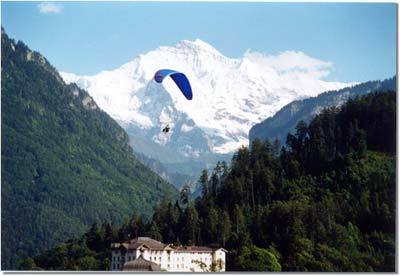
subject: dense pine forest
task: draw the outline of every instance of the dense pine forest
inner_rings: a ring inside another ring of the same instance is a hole
[[[80,239],[68,241],[50,250],[26,260],[20,264],[20,269],[95,270],[109,269],[110,245],[111,241],[123,241],[136,236],[149,236],[167,243],[188,245],[197,244],[221,246],[227,249],[227,270],[266,271],[395,271],[395,219],[396,185],[395,178],[396,156],[396,92],[384,92],[370,94],[349,101],[340,108],[325,109],[308,124],[300,121],[294,134],[288,134],[286,145],[281,147],[277,141],[273,142],[255,140],[249,148],[243,147],[236,152],[230,165],[219,162],[211,173],[204,171],[199,180],[202,186],[202,195],[194,200],[189,197],[188,189],[182,189],[180,199],[175,202],[164,200],[155,206],[153,218],[148,221],[136,213],[121,226],[113,222],[105,222],[99,225],[93,224],[90,230]]]

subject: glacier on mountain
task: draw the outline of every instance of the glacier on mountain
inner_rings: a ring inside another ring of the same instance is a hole
[[[197,157],[207,153],[230,153],[242,145],[247,145],[249,129],[255,124],[273,115],[281,108],[294,100],[314,96],[328,90],[336,90],[353,84],[322,80],[329,74],[333,63],[313,58],[301,52],[287,51],[274,56],[248,51],[240,58],[228,58],[204,41],[198,39],[194,41],[183,40],[172,46],[165,46],[138,56],[131,61],[114,70],[101,72],[92,76],[80,76],[70,73],[60,73],[67,83],[75,82],[82,88],[86,89],[100,107],[120,123],[129,132],[137,132],[153,142],[173,150],[187,157]],[[193,93],[193,101],[187,101],[173,81],[167,78],[161,86],[152,80],[155,72],[164,67],[184,72],[191,82]],[[168,123],[172,130],[166,135],[160,131]]]

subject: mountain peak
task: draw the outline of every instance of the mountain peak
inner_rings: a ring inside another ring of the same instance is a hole
[[[209,52],[218,55],[222,55],[218,50],[208,43],[198,38],[193,41],[189,40],[183,40],[178,42],[175,46],[176,48],[181,49],[187,49],[189,50],[198,52],[201,51]]]
[[[129,129],[135,127],[149,140],[168,148],[187,152],[189,146],[191,152],[197,151],[215,153],[230,153],[247,142],[249,129],[255,124],[272,115],[285,105],[294,100],[317,95],[326,90],[333,90],[345,87],[347,83],[321,81],[319,72],[326,72],[329,68],[314,66],[324,63],[310,58],[306,58],[302,53],[281,56],[267,56],[256,53],[239,58],[227,58],[211,45],[200,39],[194,40],[182,40],[171,46],[163,46],[139,56],[138,58],[118,69],[93,76],[74,77],[64,74],[67,83],[73,81],[87,89],[99,106]],[[149,85],[156,71],[162,68],[170,68],[183,72],[189,79],[194,94],[193,101],[188,101],[182,95],[175,83],[168,77],[162,85]],[[161,143],[159,129],[173,121],[183,123],[172,128],[172,134],[165,143]],[[161,95],[168,96],[168,100],[160,100]],[[193,121],[190,125],[188,119]]]

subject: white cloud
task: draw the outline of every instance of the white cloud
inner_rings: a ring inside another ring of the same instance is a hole
[[[299,51],[286,51],[277,55],[265,55],[260,53],[247,51],[244,56],[251,61],[256,63],[265,68],[271,68],[275,71],[280,74],[294,73],[301,74],[306,74],[314,78],[320,78],[328,75],[333,66],[332,62],[323,61],[309,56]]]
[[[61,5],[50,2],[43,2],[45,3],[40,3],[38,6],[39,11],[42,13],[60,13],[62,10],[63,6]]]

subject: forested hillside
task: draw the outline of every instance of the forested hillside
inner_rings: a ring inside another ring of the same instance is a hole
[[[180,202],[173,203],[164,201],[157,205],[152,220],[146,222],[136,215],[119,228],[107,222],[101,227],[93,226],[81,239],[69,241],[47,252],[26,260],[21,268],[28,269],[106,269],[110,266],[104,259],[110,255],[109,246],[111,241],[122,241],[135,236],[150,236],[166,243],[185,244],[203,244],[221,246],[230,251],[227,257],[227,270],[266,271],[395,271],[396,163],[396,92],[371,94],[348,101],[341,109],[333,108],[324,110],[309,123],[299,122],[295,133],[287,135],[287,145],[283,147],[256,139],[250,148],[242,147],[235,153],[230,166],[220,162],[209,177],[205,170],[199,180],[202,186],[202,196],[191,203],[186,189],[182,191]]]
[[[133,212],[150,215],[154,204],[166,196],[174,196],[178,193],[174,187],[157,176],[135,158],[128,143],[128,136],[120,126],[104,112],[100,110],[89,94],[74,84],[66,85],[57,72],[41,54],[32,51],[23,43],[10,40],[2,28],[1,46],[1,70],[2,150],[1,187],[2,221],[1,226],[2,246],[1,251],[2,269],[17,269],[18,259],[22,259],[40,252],[70,238],[80,236],[94,221],[115,219],[116,223]]]
[[[257,138],[262,140],[268,139],[272,141],[277,139],[284,143],[288,132],[293,132],[298,122],[302,120],[307,123],[322,110],[329,107],[338,107],[343,104],[349,99],[359,96],[365,95],[372,92],[384,92],[390,90],[396,90],[396,77],[393,77],[382,81],[370,81],[358,84],[354,86],[334,91],[327,91],[315,97],[312,97],[301,100],[296,100],[285,106],[272,116],[255,125],[250,129],[249,134],[250,143]]]

